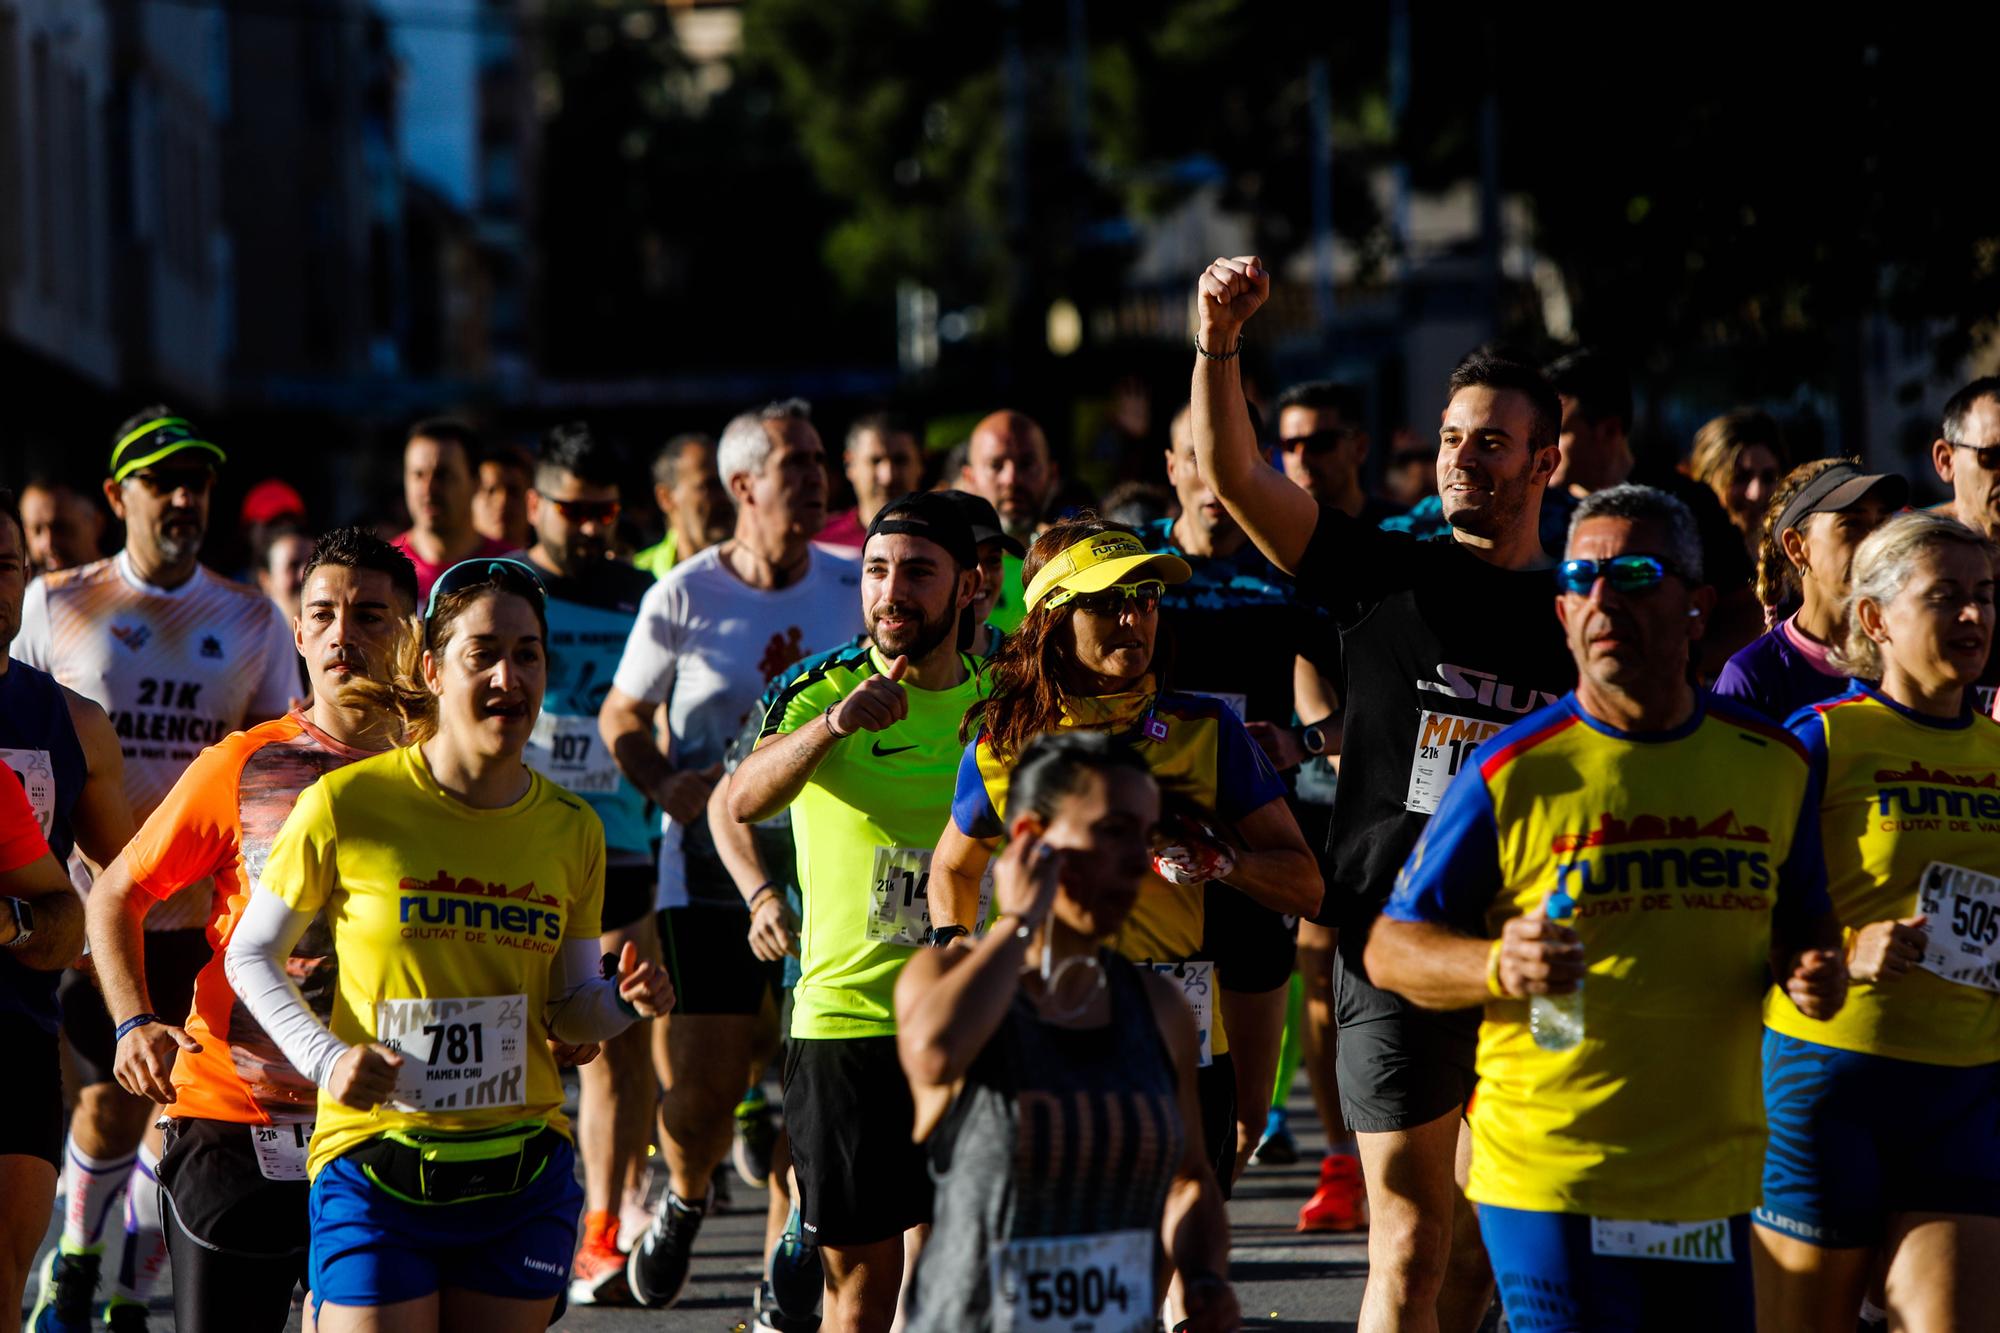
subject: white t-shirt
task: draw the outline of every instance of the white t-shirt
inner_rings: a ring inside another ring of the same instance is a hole
[[[123,551],[116,556],[39,578],[28,587],[13,655],[104,707],[121,741],[125,790],[136,825],[143,823],[202,749],[247,726],[284,715],[299,687],[292,631],[269,600],[252,588],[221,578],[202,566],[181,586],[166,590],[140,581]],[[147,930],[206,926],[211,889],[205,880],[159,905],[147,916]]]
[[[720,561],[720,547],[711,547],[678,564],[645,594],[613,680],[623,694],[653,704],[667,702],[673,761],[679,768],[705,768],[720,761],[771,678],[795,662],[852,638],[863,629],[859,565],[816,546],[809,554],[807,572],[798,582],[779,590],[755,590]],[[692,899],[740,906],[742,902],[716,859],[704,823],[679,832],[668,822],[661,869],[663,906],[680,906]],[[686,860],[684,885],[673,858],[676,845]]]

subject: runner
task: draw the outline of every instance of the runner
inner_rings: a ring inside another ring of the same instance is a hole
[[[1362,395],[1352,387],[1327,381],[1312,381],[1289,386],[1276,400],[1280,460],[1285,476],[1320,504],[1334,508],[1372,527],[1402,512],[1400,508],[1368,493],[1362,481],[1362,468],[1369,450]]]
[[[233,734],[204,750],[94,886],[89,902],[91,945],[98,978],[118,1029],[116,1074],[127,1093],[163,1105],[170,1118],[161,1167],[177,1329],[184,1333],[246,1329],[279,1331],[289,1317],[293,1287],[305,1278],[307,1248],[305,1154],[314,1114],[313,1084],[286,1062],[273,1040],[236,1006],[223,953],[279,831],[303,788],[324,774],[394,744],[401,734],[397,717],[360,699],[352,683],[386,676],[415,611],[416,577],[406,556],[360,526],[328,532],[307,563],[295,636],[310,676],[307,707]],[[157,1013],[145,981],[144,922],[151,911],[191,884],[214,883],[212,943],[217,951],[197,979],[191,1013]],[[306,979],[318,1014],[330,1012],[333,962],[323,927],[304,936],[287,965]]]
[[[47,1227],[61,1156],[63,1106],[58,1050],[57,979],[82,948],[82,909],[59,865],[70,853],[76,826],[89,827],[98,853],[111,854],[95,840],[100,824],[111,824],[111,839],[129,830],[117,742],[100,708],[63,689],[45,674],[5,656],[19,626],[28,566],[23,524],[11,493],[0,488],[0,764],[0,800],[8,807],[0,822],[0,931],[13,942],[0,946],[0,1037],[14,1053],[12,1112],[0,1121],[0,1197],[8,1200],[0,1249],[0,1297],[19,1310],[29,1268]],[[21,912],[5,899],[13,896],[28,902]],[[53,872],[39,858],[54,852]],[[20,809],[26,809],[27,828],[20,827]]]
[[[1006,531],[993,505],[983,497],[963,490],[937,491],[958,506],[971,531],[978,550],[981,584],[970,611],[975,627],[968,651],[983,663],[994,658],[1006,633],[992,618],[1005,593],[1010,558],[1015,563],[1015,573],[1018,578],[1018,562],[1025,554],[1025,547]]]
[[[1758,593],[1770,616],[1789,602],[1798,607],[1731,658],[1713,684],[1716,695],[1745,703],[1773,720],[1787,719],[1799,709],[1845,692],[1847,676],[1830,660],[1835,646],[1844,639],[1850,565],[1862,540],[1908,502],[1909,485],[1897,474],[1863,474],[1858,460],[1820,459],[1800,465],[1785,476],[1771,498],[1759,562]]]
[[[1192,572],[1187,582],[1170,585],[1160,605],[1161,625],[1173,644],[1175,678],[1193,693],[1219,699],[1244,721],[1280,771],[1294,771],[1311,756],[1298,737],[1314,735],[1333,713],[1331,679],[1341,676],[1337,628],[1323,609],[1298,601],[1292,583],[1260,553],[1215,497],[1197,470],[1186,408],[1171,420],[1165,470],[1180,502],[1180,518],[1161,520],[1139,531],[1148,549],[1182,557]],[[1214,958],[1236,1079],[1237,1176],[1263,1138],[1277,1069],[1296,950],[1297,918],[1277,913],[1224,884],[1211,882],[1206,892],[1204,957]],[[1315,726],[1292,732],[1295,712],[1311,718]],[[1309,677],[1311,701],[1301,701],[1298,684]],[[1330,1131],[1336,1144],[1342,1136],[1337,1124]]]
[[[1932,461],[1938,477],[1952,490],[1952,500],[1945,510],[1963,524],[1993,541],[2000,541],[2000,375],[1978,378],[1954,393],[1944,406],[1939,437],[1932,443]],[[1990,713],[2000,706],[2000,654],[1990,657],[1975,687],[1975,708]]]
[[[1711,490],[1739,531],[1754,565],[1758,560],[1767,519],[1775,492],[1788,467],[1782,430],[1774,418],[1760,409],[1738,409],[1710,419],[1695,433],[1688,466],[1689,474]]]
[[[283,715],[297,690],[296,649],[275,608],[257,591],[222,579],[198,563],[221,450],[168,408],[155,406],[126,421],[114,436],[104,494],[126,527],[126,547],[110,559],[46,575],[27,589],[14,655],[107,711],[123,751],[123,790],[132,820],[145,820],[203,748],[255,720]],[[158,1214],[157,1139],[147,1134],[152,1104],[128,1094],[114,1081],[115,1025],[96,986],[83,971],[70,971],[60,981],[63,1031],[72,1053],[79,1091],[66,1150],[65,1217],[58,1255],[39,1299],[73,1311],[92,1302],[106,1216],[137,1165],[149,1184],[129,1192],[124,1262],[114,1284],[114,1305],[142,1305],[166,1253]],[[160,905],[148,919],[147,988],[158,1009],[185,1014],[197,974],[212,954],[204,930],[213,891],[205,882]],[[106,865],[129,832],[129,823],[103,853]],[[122,1322],[144,1320],[141,1307],[119,1315]]]
[[[1512,1328],[1613,1333],[1700,1328],[1749,1333],[1755,1328],[1748,1215],[1757,1202],[1764,1143],[1758,1092],[1759,998],[1780,978],[1773,1005],[1824,1017],[1839,1009],[1847,982],[1827,897],[1813,781],[1804,752],[1782,729],[1690,686],[1689,658],[1713,604],[1692,514],[1656,489],[1622,484],[1585,497],[1575,512],[1555,605],[1580,674],[1577,690],[1499,733],[1447,792],[1373,930],[1365,955],[1372,979],[1432,1011],[1483,1003],[1469,1188]]]
[[[729,538],[734,519],[734,506],[717,470],[714,440],[702,433],[683,433],[673,437],[657,452],[651,468],[654,498],[667,528],[661,541],[634,554],[632,564],[659,579],[677,563]]]
[[[549,629],[548,687],[525,758],[532,768],[583,798],[603,822],[606,846],[604,903],[601,916],[606,952],[617,953],[630,940],[643,960],[659,961],[659,945],[652,919],[656,881],[653,819],[644,798],[621,773],[597,732],[597,717],[643,598],[655,580],[608,555],[619,512],[619,457],[581,422],[550,430],[543,443],[527,505],[536,541],[528,556],[546,586]],[[619,1251],[621,1206],[643,1209],[647,1187],[646,1156],[657,1092],[649,1051],[649,1025],[635,1023],[604,1044],[602,1057],[581,1066],[576,1140],[583,1159],[586,1202],[582,1244],[573,1262],[570,1301],[581,1306],[623,1296],[624,1255]]]
[[[913,1140],[913,1107],[896,1058],[893,992],[897,976],[916,948],[935,940],[924,904],[931,841],[949,817],[960,721],[983,690],[976,663],[962,650],[971,626],[965,615],[979,587],[976,547],[960,506],[933,493],[917,493],[878,510],[864,547],[862,609],[871,642],[796,678],[767,713],[762,739],[731,780],[730,813],[746,824],[793,805],[804,903],[800,963],[784,1072],[785,1110],[804,1234],[822,1253],[826,1329],[886,1331],[894,1320],[905,1267],[905,1233],[930,1220],[930,1187],[923,1151]],[[760,900],[780,895],[775,885],[759,892]]]
[[[856,498],[856,507],[830,516],[815,540],[858,559],[872,518],[887,504],[918,489],[922,478],[923,456],[917,423],[890,412],[874,412],[855,419],[847,433],[843,455],[844,473]]]
[[[1338,893],[1318,919],[1340,932],[1334,977],[1340,1102],[1359,1145],[1369,1209],[1369,1266],[1362,1321],[1364,1327],[1437,1326],[1449,1333],[1475,1329],[1492,1301],[1475,1217],[1453,1184],[1466,1104],[1473,1090],[1478,1014],[1428,1014],[1370,983],[1362,960],[1369,929],[1427,818],[1477,745],[1521,715],[1567,691],[1576,675],[1548,602],[1547,557],[1537,533],[1539,504],[1558,458],[1559,402],[1547,382],[1529,367],[1476,355],[1455,370],[1441,425],[1437,480],[1450,537],[1432,542],[1371,528],[1314,501],[1261,459],[1245,406],[1237,356],[1244,324],[1268,297],[1270,278],[1256,257],[1217,260],[1201,278],[1199,345],[1192,390],[1194,438],[1200,472],[1266,556],[1296,578],[1300,596],[1326,607],[1341,625],[1346,681],[1342,779],[1335,794],[1328,852]]]
[[[435,418],[418,422],[409,429],[403,452],[403,489],[412,526],[392,542],[410,558],[417,569],[420,595],[427,597],[432,584],[446,568],[463,559],[506,555],[519,549],[484,535],[473,525],[473,501],[475,485],[474,466],[482,451],[478,436],[468,425],[445,418]]]
[[[12,1108],[0,1129],[0,1187],[4,1187],[10,1217],[6,1246],[0,1253],[0,1296],[19,1309],[28,1272],[55,1196],[62,1113],[59,1060],[52,1013],[44,1019],[34,1011],[44,1003],[31,979],[35,973],[56,971],[72,963],[82,947],[81,912],[75,906],[74,890],[43,837],[25,788],[0,781],[0,951],[0,1027],[9,1038],[11,1072],[25,1083],[13,1089]]]
[[[1766,1005],[1765,1098],[1771,1132],[1755,1229],[1760,1318],[1765,1328],[1848,1333],[1870,1282],[1885,1273],[1889,1325],[1919,1333],[1984,1326],[2000,1299],[2000,958],[1993,945],[2000,878],[1993,828],[2000,815],[2000,731],[1972,713],[1970,691],[1986,661],[1994,626],[1994,552],[1982,535],[1942,515],[1915,513],[1894,516],[1862,543],[1854,559],[1852,609],[1838,661],[1858,678],[1849,692],[1794,715],[1790,725],[1812,762],[1833,906],[1846,935],[1853,984],[1847,1005],[1828,1022],[1799,1015],[1775,993]]]
[[[742,725],[765,681],[812,650],[844,641],[861,626],[854,593],[861,579],[853,564],[810,545],[824,518],[824,453],[804,402],[790,399],[735,418],[723,432],[718,464],[736,505],[735,537],[679,564],[646,594],[599,717],[600,734],[628,779],[668,817],[661,855],[660,939],[679,997],[671,1023],[654,1024],[653,1058],[663,1086],[662,1139],[670,1180],[651,1227],[633,1249],[627,1279],[641,1303],[670,1302],[683,1287],[714,1173],[730,1152],[736,1103],[775,1051],[780,965],[758,961],[747,943],[744,904],[718,857],[704,815],[724,750]],[[671,763],[654,739],[653,714],[667,704]]]
[[[1203,1147],[1226,1197],[1236,1164],[1235,1080],[1227,1024],[1213,1004],[1214,962],[1202,955],[1207,883],[1221,879],[1273,911],[1303,915],[1317,909],[1321,892],[1318,869],[1285,802],[1284,785],[1236,715],[1220,702],[1167,689],[1154,660],[1160,601],[1168,584],[1186,581],[1191,571],[1180,557],[1149,552],[1134,533],[1100,519],[1058,521],[1037,538],[1026,560],[1028,614],[992,667],[992,693],[965,720],[974,737],[960,765],[952,822],[944,829],[933,865],[931,911],[942,925],[973,926],[981,920],[979,883],[1000,840],[1012,769],[1029,740],[1047,730],[1078,728],[1110,731],[1131,738],[1161,784],[1172,816],[1161,833],[1155,868],[1113,947],[1126,958],[1171,974],[1189,996],[1204,1035],[1198,1079]]]
[[[1018,411],[1004,410],[989,414],[974,427],[958,477],[958,488],[986,499],[996,510],[1008,535],[1021,544],[1032,541],[1044,521],[1060,477],[1043,431],[1033,419]],[[1005,558],[999,599],[987,618],[1008,634],[1017,628],[1025,611],[1020,596],[1023,586],[1019,557]]]
[[[395,706],[413,743],[332,771],[302,792],[279,834],[224,954],[231,984],[253,1017],[319,1091],[309,1153],[310,1281],[320,1333],[379,1328],[540,1333],[566,1283],[581,1198],[556,1061],[546,1037],[569,1044],[599,1043],[671,1002],[668,978],[628,942],[613,964],[600,956],[598,922],[605,856],[601,822],[590,808],[522,762],[543,697],[547,633],[541,585],[524,563],[481,559],[456,565],[437,580],[425,614],[421,656],[406,651],[391,683],[352,683],[361,699]],[[288,976],[286,961],[314,921],[322,918],[339,965],[329,1031]]]
[[[532,488],[536,459],[529,449],[518,443],[488,445],[478,460],[471,507],[472,524],[480,535],[510,551],[525,550],[534,540],[528,513],[528,494]]]
[[[954,1333],[1037,1326],[1146,1330],[1156,1327],[1162,1230],[1170,1194],[1186,1220],[1169,1235],[1167,1260],[1187,1294],[1189,1330],[1234,1331],[1242,1317],[1226,1277],[1229,1227],[1220,1191],[1201,1146],[1197,1032],[1177,987],[1098,944],[1118,932],[1140,896],[1161,807],[1158,785],[1133,747],[1102,732],[1068,732],[1038,738],[1024,749],[1008,797],[1008,846],[995,865],[998,918],[975,948],[920,952],[904,969],[895,991],[899,1053],[917,1105],[917,1128],[939,1162],[935,1226],[917,1267],[909,1326],[913,1333]]]
[[[101,543],[106,519],[90,495],[56,478],[32,476],[18,497],[29,553],[30,575],[79,566],[102,558]]]

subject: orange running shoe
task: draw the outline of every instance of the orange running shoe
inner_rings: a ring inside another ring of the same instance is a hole
[[[569,1300],[573,1306],[623,1303],[628,1298],[625,1275],[626,1259],[617,1246],[618,1218],[611,1212],[592,1212],[585,1215],[583,1241],[573,1261]]]
[[[1352,1155],[1336,1154],[1322,1158],[1319,1186],[1300,1211],[1297,1227],[1298,1232],[1353,1232],[1368,1227],[1365,1189],[1358,1159]]]

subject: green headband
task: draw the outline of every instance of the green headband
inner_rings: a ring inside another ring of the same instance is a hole
[[[111,454],[110,465],[113,482],[121,482],[134,473],[182,450],[198,449],[210,453],[216,462],[226,462],[226,454],[218,445],[195,437],[188,421],[177,417],[153,419],[129,433],[116,443]],[[150,452],[135,456],[126,456],[129,450],[136,450],[150,435]]]

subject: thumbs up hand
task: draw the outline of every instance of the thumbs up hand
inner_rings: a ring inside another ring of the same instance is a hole
[[[835,707],[828,721],[837,739],[858,731],[881,732],[909,715],[907,689],[900,683],[909,666],[908,656],[899,656],[890,663],[886,674],[869,677]]]

